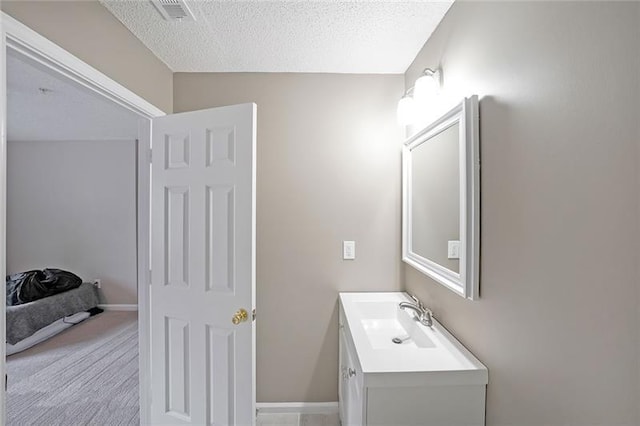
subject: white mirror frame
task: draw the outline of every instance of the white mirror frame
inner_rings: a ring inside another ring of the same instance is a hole
[[[402,191],[403,203],[402,226],[402,255],[403,261],[463,297],[473,300],[479,298],[480,210],[479,112],[478,107],[478,97],[474,95],[465,99],[444,115],[413,136],[406,140],[403,147],[403,164]],[[411,184],[412,150],[423,143],[427,143],[432,137],[459,121],[460,222],[460,252],[459,273],[450,270],[429,259],[412,252],[412,196]]]

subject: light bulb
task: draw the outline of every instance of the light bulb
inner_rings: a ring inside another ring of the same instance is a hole
[[[413,123],[415,119],[416,111],[415,102],[413,98],[409,96],[404,96],[399,100],[397,110],[397,119],[399,124],[405,126]]]
[[[430,98],[434,96],[439,92],[440,86],[440,75],[438,70],[434,72],[425,72],[421,77],[416,80],[414,88],[414,95],[417,102],[422,103],[426,101]]]

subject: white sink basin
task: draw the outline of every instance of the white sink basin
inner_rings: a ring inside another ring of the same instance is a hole
[[[413,312],[409,310],[401,310],[398,305],[403,301],[412,301],[405,293],[340,293],[340,301],[344,314],[345,327],[351,335],[362,371],[366,373],[381,373],[370,375],[374,380],[390,380],[384,373],[410,373],[406,383],[424,381],[426,374],[432,384],[486,384],[488,380],[487,369],[443,327],[434,319],[432,327],[426,327],[413,318]],[[393,342],[394,337],[400,338],[403,342],[399,344]]]
[[[356,306],[362,316],[361,323],[369,342],[373,349],[389,349],[404,350],[420,348],[434,348],[435,344],[427,335],[425,329],[418,327],[418,323],[413,319],[411,313],[400,310],[397,303],[379,302],[375,301],[371,302],[364,301],[362,302],[356,302]],[[400,339],[402,343],[393,343],[394,338]]]

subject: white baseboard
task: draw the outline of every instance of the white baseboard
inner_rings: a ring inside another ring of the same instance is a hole
[[[138,305],[136,304],[99,304],[98,307],[106,311],[138,311]]]
[[[333,414],[338,413],[339,409],[338,402],[325,402],[319,403],[297,402],[273,403],[261,403],[256,403],[256,407],[259,413],[266,413],[270,414],[281,413],[291,413],[314,414]]]

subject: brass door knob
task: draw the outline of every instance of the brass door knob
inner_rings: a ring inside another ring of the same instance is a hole
[[[245,309],[241,308],[233,315],[232,320],[233,325],[237,325],[248,320],[248,313]]]

